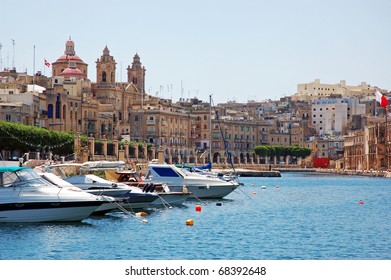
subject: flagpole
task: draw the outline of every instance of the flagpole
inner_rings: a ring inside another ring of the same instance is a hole
[[[387,156],[387,171],[389,170],[390,166],[390,162],[389,145],[389,140],[388,123],[388,103],[385,109],[386,113],[385,118],[385,140],[385,149]]]
[[[35,46],[34,44],[33,57],[33,94],[35,91]]]

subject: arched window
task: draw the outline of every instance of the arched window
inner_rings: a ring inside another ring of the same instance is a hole
[[[47,109],[48,118],[51,119],[53,118],[53,105],[52,104],[48,104],[48,111]]]
[[[65,121],[66,117],[66,105],[63,105],[63,118]]]
[[[57,93],[56,98],[56,110],[55,115],[56,119],[60,119],[61,115],[61,104],[60,95],[61,94]]]
[[[106,73],[104,70],[102,73],[102,82],[106,82]]]
[[[109,82],[114,83],[114,74],[115,73],[111,72],[111,81]]]

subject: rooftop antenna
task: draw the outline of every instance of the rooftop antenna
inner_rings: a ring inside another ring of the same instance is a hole
[[[12,65],[12,69],[15,70],[15,41],[16,40],[12,39],[13,49]]]
[[[120,62],[120,69],[121,67],[120,76],[120,81],[122,84],[122,70],[123,72],[122,65],[122,59]]]
[[[183,98],[184,88],[183,87],[183,83],[181,79],[181,100]]]

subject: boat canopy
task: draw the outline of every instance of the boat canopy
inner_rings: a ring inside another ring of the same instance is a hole
[[[7,172],[14,172],[25,169],[32,169],[28,167],[11,166],[2,166],[4,167],[0,167],[0,173]]]

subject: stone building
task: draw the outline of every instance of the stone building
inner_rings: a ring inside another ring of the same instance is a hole
[[[346,85],[346,81],[342,80],[336,84],[329,84],[321,83],[319,79],[317,79],[314,81],[309,83],[301,84],[297,84],[297,92],[292,97],[292,101],[301,101],[312,102],[319,99],[332,97],[337,98],[345,97],[361,99],[365,97],[374,97],[375,95],[376,87],[371,86],[365,82],[363,82],[357,86]],[[381,92],[387,92],[385,91],[380,89]]]

